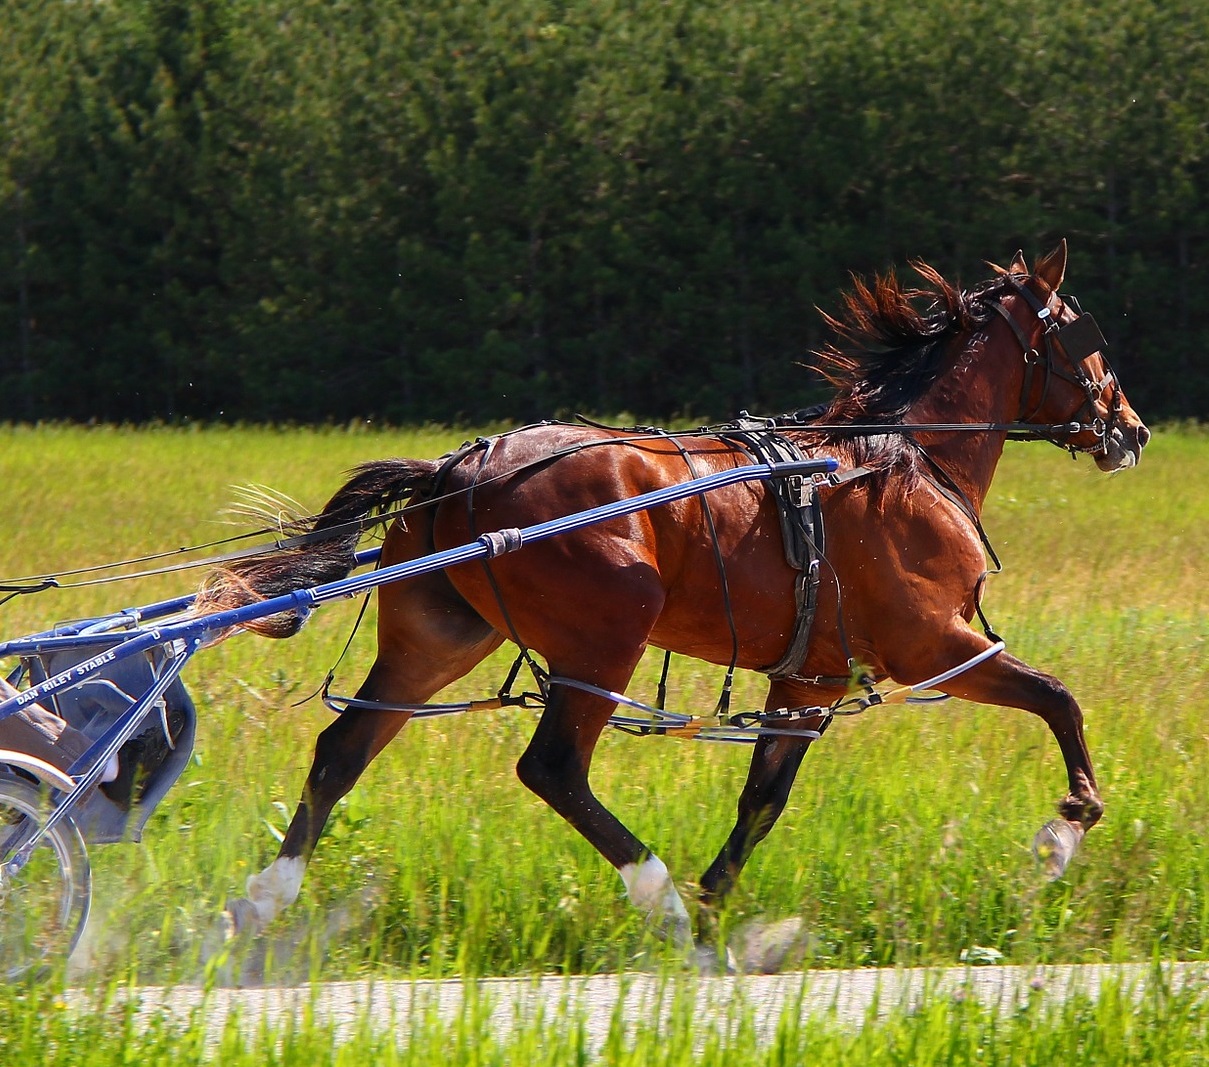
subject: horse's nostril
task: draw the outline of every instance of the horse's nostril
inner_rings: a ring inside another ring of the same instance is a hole
[[[1150,439],[1151,433],[1145,425],[1139,425],[1137,432],[1137,438],[1139,449],[1144,448]]]

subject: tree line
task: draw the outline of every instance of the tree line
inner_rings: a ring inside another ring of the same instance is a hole
[[[817,306],[832,310],[851,273],[906,272],[914,256],[971,285],[1022,246],[1029,257],[1070,239],[1068,286],[1099,319],[1130,397],[1146,417],[1204,417],[1209,410],[1209,291],[1205,285],[1209,206],[1209,5],[1183,0],[1081,0],[1041,9],[986,0],[420,0],[3,0],[0,22],[0,383],[7,420],[489,421],[534,419],[577,410],[658,420],[789,409],[819,396],[820,385],[801,365],[823,339]]]

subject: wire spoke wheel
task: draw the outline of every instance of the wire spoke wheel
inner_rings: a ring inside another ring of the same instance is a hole
[[[65,959],[78,942],[87,920],[91,899],[91,877],[85,844],[73,820],[65,818],[41,839],[21,864],[22,850],[45,823],[52,806],[48,789],[24,778],[0,771],[0,974],[6,982],[32,975],[59,959]]]

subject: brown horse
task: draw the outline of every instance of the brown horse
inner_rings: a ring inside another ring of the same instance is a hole
[[[1065,242],[1029,270],[1020,254],[983,285],[961,292],[924,264],[914,264],[928,288],[905,290],[893,276],[856,286],[819,362],[838,393],[817,421],[781,431],[805,452],[837,457],[841,475],[819,487],[827,539],[809,642],[797,664],[777,667],[796,627],[798,573],[787,563],[775,494],[765,482],[748,482],[555,537],[506,555],[383,586],[379,592],[378,655],[358,698],[317,740],[313,766],[277,858],[228,909],[237,930],[259,930],[297,896],[304,870],[333,806],[409,719],[409,712],[374,706],[424,703],[509,639],[545,657],[551,675],[622,693],[647,645],[772,675],[766,709],[815,709],[793,723],[804,735],[758,738],[732,832],[700,881],[702,904],[717,904],[781,812],[807,748],[830,720],[824,709],[845,696],[856,663],[869,679],[919,684],[990,651],[993,641],[974,621],[987,568],[979,517],[1008,433],[1021,431],[1092,456],[1104,472],[1134,466],[1149,436],[1104,358],[1100,331],[1060,289],[1066,266]],[[551,423],[468,445],[448,461],[388,460],[363,466],[310,525],[339,533],[366,516],[408,501],[385,535],[384,565],[473,541],[485,532],[533,524],[751,461],[724,433],[659,434]],[[521,781],[575,827],[619,872],[631,900],[677,942],[691,944],[689,915],[663,863],[596,798],[588,782],[593,750],[616,704],[598,691],[556,683],[517,770]],[[1032,711],[1049,725],[1066,763],[1069,790],[1035,844],[1055,875],[1104,810],[1084,738],[1081,709],[1063,683],[1001,651],[937,686],[957,698]],[[208,581],[196,607],[205,613],[339,577],[351,570],[356,536],[345,533],[290,552],[237,564]],[[295,632],[301,619],[273,617],[259,628],[276,637]]]

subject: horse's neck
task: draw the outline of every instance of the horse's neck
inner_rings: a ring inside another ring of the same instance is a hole
[[[935,434],[926,440],[922,434],[920,442],[930,459],[955,483],[972,505],[977,515],[981,514],[998,463],[1001,458],[1006,435],[1001,432],[966,433]]]
[[[913,405],[906,421],[910,423],[1009,423],[1017,417],[1021,380],[991,381],[972,358],[969,345],[957,352],[953,368],[941,375],[931,389]],[[943,431],[930,434],[920,434],[918,438],[928,455],[959,487],[980,515],[1006,441],[1006,431]]]

